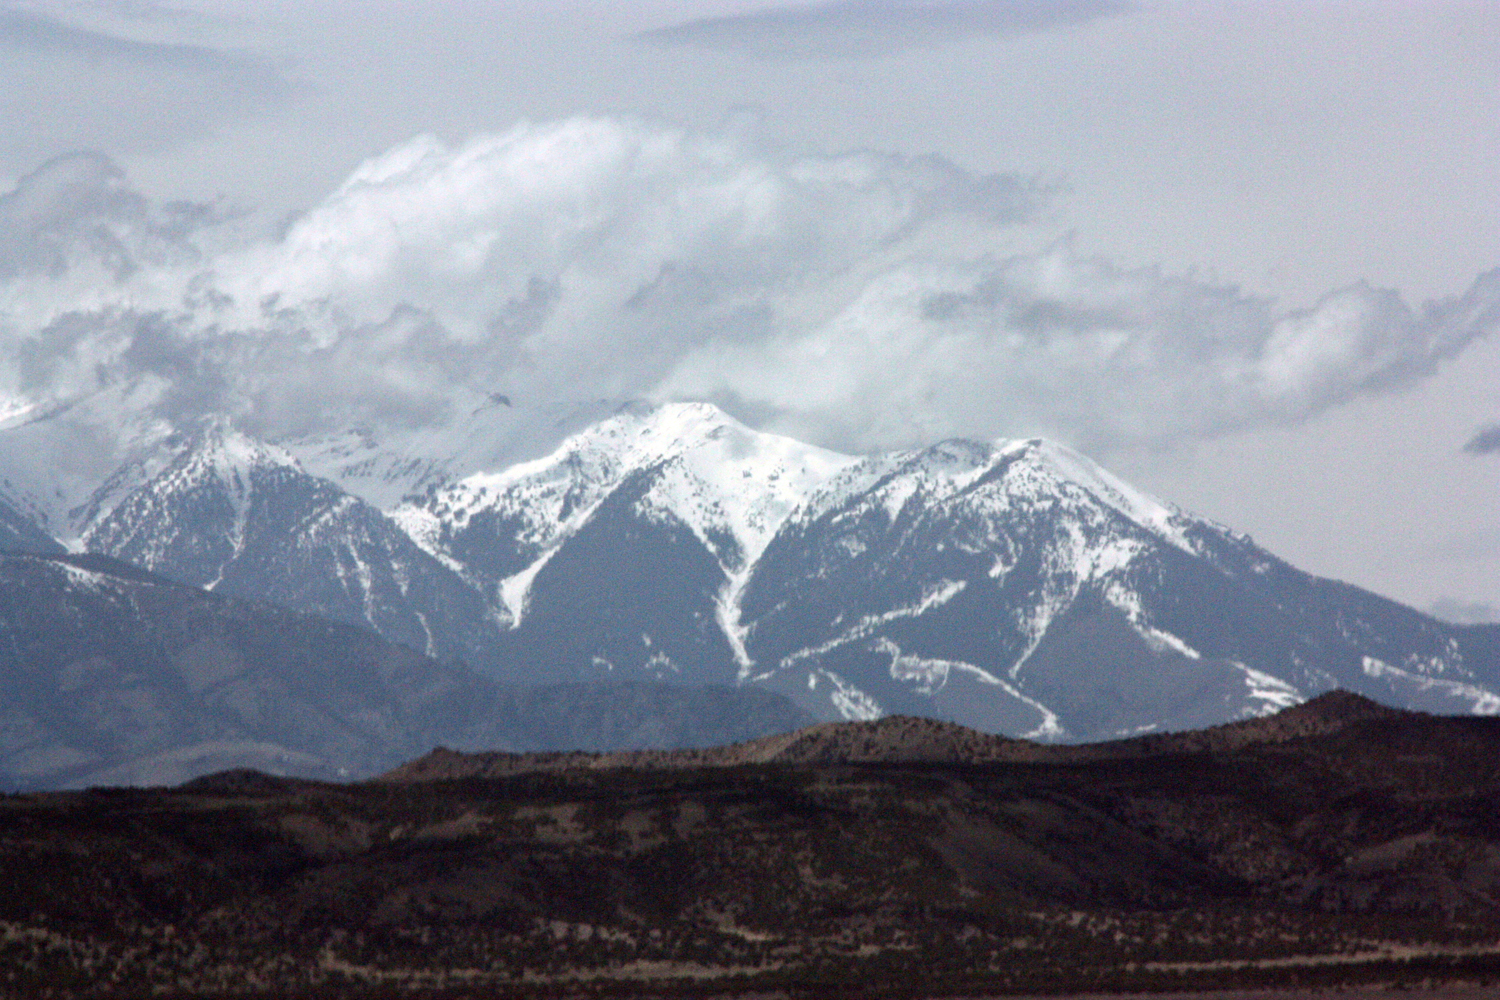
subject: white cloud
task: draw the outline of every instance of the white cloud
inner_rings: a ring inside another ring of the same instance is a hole
[[[202,208],[148,205],[102,157],[58,161],[28,178],[0,204],[0,391],[38,405],[65,402],[107,386],[135,386],[168,419],[224,408],[265,434],[297,434],[346,423],[411,425],[447,419],[457,386],[535,404],[636,396],[717,398],[748,417],[836,445],[880,448],[954,435],[1050,434],[1098,452],[1120,443],[1158,442],[1312,415],[1358,394],[1411,382],[1497,325],[1500,271],[1482,276],[1464,296],[1414,313],[1393,293],[1358,286],[1331,294],[1311,310],[1286,314],[1238,289],[1078,256],[1066,242],[1038,252],[992,257],[933,237],[939,223],[992,232],[1031,219],[1050,193],[1026,177],[973,175],[941,159],[883,155],[789,156],[725,136],[608,119],[573,119],[478,137],[456,148],[422,137],[372,160],[274,239],[247,240],[224,251],[221,221]]]
[[[73,240],[64,264],[13,276],[0,298],[0,316],[13,356],[31,359],[12,390],[65,398],[141,372],[125,356],[143,319],[222,374],[231,404],[271,431],[305,431],[318,419],[377,418],[384,409],[404,420],[439,415],[454,384],[530,398],[648,395],[684,353],[710,341],[758,341],[776,332],[782,304],[903,240],[935,218],[958,212],[999,226],[1028,216],[1045,193],[1026,178],[973,176],[939,159],[860,153],[829,157],[780,158],[741,146],[733,137],[701,136],[630,122],[581,119],[515,129],[450,149],[430,138],[417,139],[363,165],[335,193],[294,222],[283,236],[198,260],[141,260],[153,223],[145,210],[111,216],[109,255],[81,236]],[[78,196],[67,205],[92,227],[93,198]],[[114,185],[116,174],[100,166],[96,187]],[[305,399],[288,388],[306,383]]]
[[[1064,242],[1041,253],[943,264],[916,261],[879,275],[826,324],[751,345],[714,344],[687,357],[666,384],[674,392],[740,401],[784,426],[856,448],[909,444],[945,437],[1036,433],[1059,437],[1100,455],[1119,445],[1158,444],[1261,424],[1302,420],[1366,392],[1414,382],[1500,323],[1500,270],[1481,276],[1465,295],[1414,314],[1395,293],[1358,286],[1332,293],[1310,309],[1278,315],[1270,301],[1153,269],[1129,271],[1079,256]]]
[[[101,154],[83,152],[56,157],[21,179],[12,191],[0,197],[0,282],[28,275],[41,275],[54,280],[77,268],[94,271],[87,280],[122,279],[142,266],[196,260],[197,252],[187,238],[189,231],[213,216],[210,207],[180,202],[158,207],[130,188],[122,171]]]

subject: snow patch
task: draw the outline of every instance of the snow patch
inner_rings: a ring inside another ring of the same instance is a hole
[[[419,611],[413,612],[424,632],[425,638],[424,654],[430,657],[436,655],[436,643],[427,619],[426,615]]]
[[[1155,731],[1159,728],[1159,724],[1155,723],[1148,724],[1116,731],[1114,735],[1117,738],[1128,738],[1134,736],[1141,735]]]
[[[867,545],[857,534],[849,533],[838,538],[836,543],[845,553],[850,558],[856,558],[867,550]]]
[[[914,477],[902,477],[893,481],[880,491],[880,498],[887,521],[893,523],[912,496],[918,492],[918,483]]]
[[[249,474],[248,466],[244,471],[227,465],[218,465],[214,470],[232,506],[233,518],[230,534],[231,554],[219,567],[215,578],[203,586],[207,590],[214,590],[222,580],[226,569],[244,553],[249,512],[251,504],[251,490],[248,481]]]
[[[410,501],[458,524],[480,511],[489,510],[509,515],[518,523],[518,542],[540,548],[555,547],[587,521],[600,502],[633,474],[649,472],[653,481],[639,503],[647,516],[680,521],[733,573],[754,563],[788,515],[803,502],[808,492],[857,459],[776,435],[753,431],[709,404],[676,403],[621,412],[568,438],[550,455],[494,472],[473,473],[429,498]],[[722,538],[733,539],[733,551],[720,552]]]
[[[1059,444],[1043,441],[1037,445],[1038,455],[1060,474],[1127,518],[1178,548],[1197,554],[1182,527],[1187,519],[1173,506],[1129,485],[1084,456]]]
[[[1361,659],[1363,671],[1368,677],[1393,679],[1406,684],[1422,692],[1437,691],[1459,700],[1471,702],[1470,712],[1474,715],[1485,716],[1500,715],[1500,694],[1478,686],[1416,674],[1400,669],[1373,657],[1365,656]]]
[[[497,593],[507,617],[509,628],[516,629],[521,623],[529,593],[536,576],[550,559],[556,550],[547,552],[519,572],[501,580],[497,588]]]
[[[828,680],[835,688],[829,695],[830,701],[845,721],[871,721],[881,718],[884,714],[884,710],[876,700],[834,672],[821,668],[816,672]]]
[[[1170,649],[1190,659],[1196,660],[1201,658],[1201,653],[1173,634],[1142,623],[1133,622],[1133,627],[1154,651],[1160,653]]]
[[[1009,696],[1036,711],[1041,718],[1036,728],[1023,734],[1024,739],[1060,739],[1067,734],[1057,714],[1038,701],[1022,693],[1019,689],[980,667],[961,661],[924,658],[904,653],[896,643],[882,637],[877,644],[877,650],[891,657],[890,675],[895,681],[914,682],[915,691],[925,696],[931,696],[944,687],[955,672],[972,675],[983,684],[999,687]]]
[[[849,630],[831,639],[812,647],[807,647],[793,652],[782,658],[778,665],[779,669],[785,671],[793,668],[801,661],[813,659],[837,648],[862,638],[862,634],[855,630]]]
[[[17,397],[0,398],[0,426],[18,422],[32,412],[37,404]]]
[[[897,644],[886,638],[880,638],[876,644],[877,651],[891,657],[889,672],[893,680],[910,683],[918,693],[930,697],[946,685],[953,662],[945,660],[924,658],[904,653]]]
[[[1140,540],[1116,537],[1109,540],[1103,545],[1091,547],[1078,538],[1078,547],[1074,565],[1075,576],[1081,581],[1099,579],[1128,566],[1144,547]]]
[[[1231,661],[1232,665],[1243,673],[1249,699],[1260,703],[1253,713],[1261,716],[1270,715],[1282,710],[1304,702],[1306,697],[1300,690],[1284,681],[1269,674],[1256,670],[1236,661]]]
[[[112,582],[106,574],[86,569],[64,562],[55,562],[53,564],[67,577],[69,586],[83,589],[92,592],[100,593],[107,589]]]
[[[1133,629],[1155,653],[1162,653],[1171,650],[1187,658],[1195,660],[1201,659],[1201,654],[1178,636],[1150,624],[1145,615],[1143,603],[1139,594],[1117,581],[1105,588],[1104,596],[1109,603],[1125,614]]]
[[[1021,738],[1037,740],[1061,740],[1067,736],[1067,732],[1056,713],[1042,703],[1024,694],[1018,689],[1003,681],[996,681],[1007,694],[1037,711],[1043,717],[1037,728],[1021,734]]]
[[[921,616],[932,609],[945,604],[964,590],[968,581],[960,580],[944,580],[926,590],[915,604],[900,607],[875,615],[864,616],[853,631],[861,635],[865,634],[875,626],[894,620]]]
[[[643,667],[644,670],[651,673],[659,680],[669,674],[680,674],[681,670],[675,662],[665,652],[657,651],[647,660]]]
[[[1055,617],[1072,602],[1076,595],[1076,588],[1064,595],[1044,593],[1041,600],[1029,611],[1018,607],[1012,612],[1012,619],[1017,629],[1025,638],[1026,644],[1021,653],[1008,669],[1008,676],[1013,680],[1017,679],[1024,665],[1040,644]]]
[[[716,597],[715,608],[716,621],[729,644],[738,669],[737,680],[742,683],[750,677],[754,662],[749,656],[745,643],[750,628],[741,623],[741,597],[751,575],[749,567],[730,575]]]
[[[398,529],[420,549],[467,580],[469,575],[465,565],[447,553],[439,543],[442,531],[442,522],[429,511],[415,507],[401,507],[386,515]]]
[[[1428,676],[1446,674],[1452,672],[1472,677],[1472,672],[1460,666],[1454,669],[1443,657],[1411,654],[1404,661],[1402,668],[1410,672]],[[1447,646],[1448,653],[1461,665],[1463,661],[1455,640],[1449,639]]]

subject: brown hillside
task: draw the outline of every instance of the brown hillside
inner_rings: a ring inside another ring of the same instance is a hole
[[[1094,744],[1046,744],[983,733],[954,723],[909,716],[889,716],[870,722],[823,723],[795,731],[728,746],[703,749],[598,753],[463,753],[441,748],[384,774],[377,780],[399,782],[506,776],[528,772],[580,769],[729,767],[752,764],[977,764],[995,762],[1077,762],[1166,753],[1214,752],[1308,736],[1332,734],[1352,722],[1415,714],[1388,708],[1357,694],[1334,690],[1267,717],[1245,720],[1203,730],[1143,736]]]

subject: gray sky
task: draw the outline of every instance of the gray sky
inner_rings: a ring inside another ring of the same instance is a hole
[[[65,399],[114,376],[156,379],[164,413],[189,413],[222,400],[272,433],[314,429],[319,419],[438,420],[446,385],[479,376],[519,397],[560,398],[571,392],[711,397],[749,420],[842,448],[906,445],[937,436],[1050,434],[1083,448],[1141,486],[1241,530],[1302,567],[1456,615],[1494,615],[1500,592],[1500,337],[1500,5],[1484,2],[1168,3],[1111,0],[548,3],[0,2],[0,193],[0,309],[8,399]],[[357,391],[326,393],[327,373],[365,372]]]

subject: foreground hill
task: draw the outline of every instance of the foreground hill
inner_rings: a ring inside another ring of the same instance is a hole
[[[1093,762],[1171,753],[1229,751],[1242,747],[1334,733],[1357,721],[1406,718],[1410,714],[1339,689],[1272,715],[1208,728],[1089,744],[1047,744],[984,733],[957,724],[920,717],[893,716],[858,724],[826,723],[731,745],[700,748],[558,753],[462,752],[440,747],[379,777],[382,782],[408,782],[497,777],[531,772],[582,769],[733,767],[754,764],[923,764],[966,765],[1027,762],[1056,764]]]
[[[1202,732],[1084,747],[1038,746],[912,718],[826,726],[722,750],[650,757],[436,755],[375,782],[338,786],[231,771],[168,790],[37,794],[0,800],[1,991],[65,996],[232,993],[267,996],[925,996],[1239,987],[1500,982],[1500,720],[1419,716],[1336,693],[1270,718]]]

